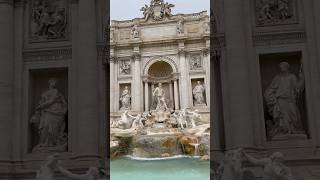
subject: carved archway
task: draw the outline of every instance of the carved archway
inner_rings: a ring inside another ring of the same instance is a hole
[[[171,59],[167,57],[154,57],[147,61],[146,65],[145,65],[143,70],[144,78],[143,76],[144,83],[144,87],[145,97],[144,95],[145,103],[145,109],[146,111],[150,109],[155,109],[157,104],[152,95],[153,91],[157,83],[163,83],[162,87],[166,90],[166,100],[168,108],[172,108],[179,109],[178,81],[178,69],[176,63]]]
[[[172,69],[172,73],[177,73],[178,71],[178,67],[176,63],[175,64],[174,60],[168,57],[154,57],[150,59],[149,59],[145,66],[144,67],[143,72],[144,76],[148,76],[148,72],[150,67],[155,63],[158,62],[162,62],[160,61],[168,63],[171,67]]]

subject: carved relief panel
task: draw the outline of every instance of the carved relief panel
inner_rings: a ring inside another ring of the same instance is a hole
[[[131,73],[131,61],[129,60],[119,60],[119,75],[130,75]]]
[[[298,19],[298,17],[296,5],[296,1],[294,0],[255,0],[255,21],[257,26],[262,26],[279,25],[297,23]]]
[[[307,116],[305,96],[305,82],[303,69],[301,59],[301,52],[294,52],[290,53],[264,54],[259,56],[260,62],[260,68],[264,111],[264,115],[267,139],[270,140],[284,140],[292,138],[306,139],[308,131],[307,122]]]
[[[53,41],[66,40],[68,37],[68,15],[69,11],[68,0],[31,0],[30,7],[30,19],[29,38],[31,42],[48,41]]]
[[[190,55],[189,64],[190,70],[199,70],[203,69],[201,55],[199,54],[192,54]]]

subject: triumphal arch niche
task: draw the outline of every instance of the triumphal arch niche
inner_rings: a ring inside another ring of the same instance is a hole
[[[206,11],[190,14],[178,14],[174,15],[170,12],[174,5],[159,0],[157,1],[151,1],[150,5],[145,5],[141,10],[143,13],[143,17],[124,21],[112,21],[110,32],[110,85],[111,89],[110,94],[110,105],[111,119],[118,119],[123,112],[138,113],[161,109],[173,112],[182,109],[197,109],[204,116],[203,121],[209,121],[210,93],[210,86],[209,77],[210,71],[209,34],[209,17]]]

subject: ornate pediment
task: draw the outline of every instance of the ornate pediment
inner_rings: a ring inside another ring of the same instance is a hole
[[[151,6],[146,5],[140,9],[144,12],[143,13],[145,21],[151,20],[155,21],[159,21],[167,19],[171,17],[172,16],[171,12],[171,8],[175,6],[174,5],[167,2],[164,2],[164,0],[151,0],[150,5]]]

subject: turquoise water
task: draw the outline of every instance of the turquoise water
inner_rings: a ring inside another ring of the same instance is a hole
[[[111,160],[110,167],[110,172],[111,180],[210,180],[210,165],[209,161],[201,161],[197,159],[187,158],[183,158],[164,160],[135,160],[125,157]]]

